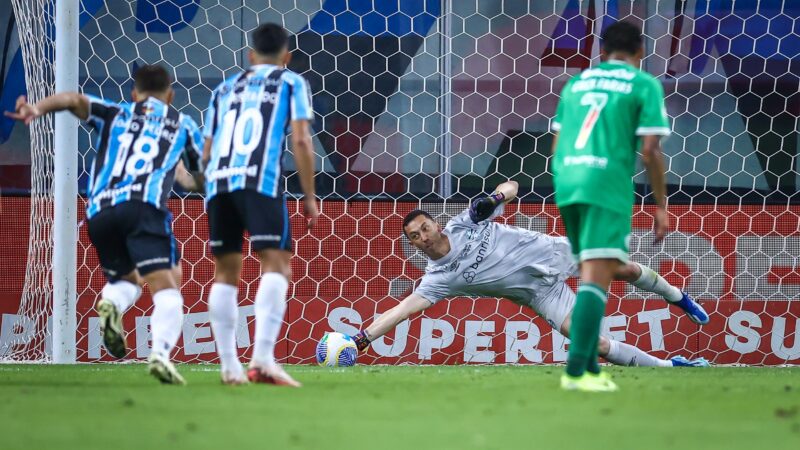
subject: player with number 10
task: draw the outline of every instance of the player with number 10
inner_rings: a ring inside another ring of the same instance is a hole
[[[226,79],[213,91],[206,117],[204,133],[206,137],[203,158],[206,162],[205,185],[211,249],[216,263],[215,279],[208,300],[212,328],[220,358],[222,381],[227,384],[240,384],[249,381],[297,387],[300,385],[277,364],[274,357],[275,344],[283,322],[291,269],[290,262],[292,247],[288,210],[283,188],[282,161],[284,141],[290,126],[293,151],[304,196],[304,211],[309,229],[314,226],[318,213],[314,188],[313,151],[310,133],[310,122],[313,118],[308,84],[303,77],[285,68],[290,59],[287,33],[281,26],[269,23],[259,26],[252,34],[250,68]],[[235,333],[238,318],[237,299],[242,263],[243,232],[250,232],[250,243],[260,262],[262,274],[255,297],[255,346],[246,379],[238,357]]]

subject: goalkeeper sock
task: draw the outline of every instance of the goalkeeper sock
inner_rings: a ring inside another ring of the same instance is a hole
[[[607,355],[605,355],[605,359],[614,364],[622,366],[635,366],[658,367],[672,367],[672,362],[668,360],[664,360],[653,356],[631,345],[617,341],[609,340],[609,350]]]
[[[122,315],[141,297],[142,290],[140,286],[125,280],[117,280],[119,281],[106,283],[101,292],[101,297],[111,302]]]
[[[599,338],[600,324],[605,312],[606,292],[595,284],[585,283],[579,287],[575,306],[572,315],[572,320],[570,328],[570,335],[571,341],[569,350],[566,370],[567,374],[573,377],[581,377],[589,366],[589,362],[593,355],[596,363],[597,342]]]
[[[281,274],[273,272],[263,273],[256,295],[255,308],[256,325],[255,330],[255,341],[252,364],[260,367],[275,365],[274,349],[277,338],[282,326],[286,307],[286,297],[288,289],[288,280]]]
[[[211,326],[216,344],[217,350],[223,370],[233,367],[239,363],[235,332],[238,316],[237,297],[238,291],[237,287],[215,281],[211,288],[208,300],[208,304]]]
[[[640,268],[641,274],[639,278],[631,284],[645,291],[654,293],[660,296],[669,302],[674,303],[679,302],[682,298],[682,292],[677,287],[673,286],[657,273],[649,267],[636,263],[635,264]]]
[[[160,354],[168,359],[179,338],[182,330],[183,310],[183,299],[180,293],[177,289],[164,289],[157,292],[153,295],[154,310],[151,317],[152,343],[152,352]]]

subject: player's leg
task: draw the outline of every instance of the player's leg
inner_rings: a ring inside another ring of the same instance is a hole
[[[238,204],[245,218],[245,223],[250,234],[251,246],[261,264],[261,276],[255,298],[255,339],[253,355],[248,373],[249,381],[296,387],[302,386],[285,372],[275,359],[274,350],[279,333],[282,327],[287,306],[287,296],[291,274],[291,265],[292,247],[289,216],[285,198],[271,198],[252,191],[241,191],[242,202]]]
[[[633,262],[620,266],[614,279],[628,282],[640,289],[657,294],[663,298],[669,303],[677,306],[682,309],[693,322],[702,325],[708,323],[709,317],[707,313],[698,302],[694,301],[689,295],[671,284],[649,267]]]
[[[125,332],[122,320],[124,313],[140,298],[142,290],[138,281],[139,277],[137,271],[132,271],[115,280],[110,278],[104,286],[101,292],[101,297],[96,306],[100,323],[100,329],[106,349],[113,357],[122,358],[127,352],[127,348]]]
[[[600,370],[597,359],[600,328],[601,322],[605,314],[608,288],[618,265],[619,261],[608,258],[598,258],[582,261],[581,266],[581,283],[578,290],[571,328],[571,340],[569,356],[567,363],[567,374],[574,377],[581,377],[586,370],[592,373],[599,374]]]
[[[247,380],[239,358],[235,332],[238,321],[238,286],[241,274],[242,262],[242,246],[244,226],[231,194],[225,193],[213,197],[208,204],[208,214],[211,248],[215,261],[215,278],[208,297],[208,303],[211,325],[221,366],[222,383],[235,385],[244,384]]]
[[[148,360],[150,373],[162,382],[168,384],[185,384],[183,377],[179,374],[170,360],[170,356],[181,334],[183,317],[183,299],[174,276],[172,265],[166,267],[154,268],[143,271],[143,277],[151,291],[154,305],[154,309],[151,317],[152,342],[151,353]]]
[[[182,331],[183,310],[183,301],[173,269],[177,264],[175,242],[172,232],[169,214],[150,205],[138,202],[128,202],[117,207],[133,223],[135,228],[127,237],[127,249],[139,272],[151,291],[154,305],[154,309],[151,316],[152,346],[149,361],[149,372],[164,383],[175,384],[184,384],[185,382],[170,361],[170,355],[176,344]]]
[[[605,376],[601,376],[598,363],[598,350],[600,326],[605,310],[608,288],[621,261],[627,261],[627,239],[630,232],[630,217],[625,218],[619,213],[590,205],[576,204],[561,208],[561,213],[572,248],[581,264],[580,270],[581,284],[578,291],[570,328],[571,340],[567,363],[566,373],[562,378],[562,388],[572,390],[615,391],[617,386]]]
[[[135,270],[135,266],[128,253],[125,241],[126,225],[118,223],[116,208],[110,208],[99,213],[88,221],[87,226],[90,238],[96,251],[107,280],[101,291],[101,295],[95,307],[100,321],[100,329],[105,347],[109,354],[117,358],[123,358],[127,352],[125,333],[122,322],[123,313],[141,296],[141,289],[138,282],[138,275]]]
[[[550,324],[554,329],[559,331],[562,335],[569,338],[572,315],[576,300],[575,294],[565,282],[560,282],[553,286],[549,291],[538,298],[530,306]],[[648,366],[671,367],[673,362],[655,357],[631,345],[613,340],[601,335],[598,344],[598,354],[613,364],[627,366]]]
[[[359,351],[363,351],[369,346],[371,342],[395,328],[398,324],[405,320],[412,315],[431,307],[433,303],[426,299],[418,295],[412,293],[397,305],[385,312],[368,327],[356,334],[353,338]]]

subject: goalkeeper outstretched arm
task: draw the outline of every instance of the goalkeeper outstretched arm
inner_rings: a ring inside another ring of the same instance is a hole
[[[357,334],[353,336],[359,351],[365,350],[371,342],[395,328],[398,324],[409,318],[410,316],[420,312],[432,306],[431,302],[419,295],[413,293],[408,296],[400,303],[383,314],[368,327]]]

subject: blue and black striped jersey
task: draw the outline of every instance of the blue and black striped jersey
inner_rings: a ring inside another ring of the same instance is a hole
[[[176,165],[183,158],[187,168],[191,171],[199,170],[202,135],[195,121],[188,116],[179,112],[174,108],[152,97],[142,102],[117,104],[89,95],[90,109],[87,121],[98,133],[96,144],[97,154],[91,168],[88,190],[87,218],[90,218],[103,209],[127,201],[139,201],[151,204],[160,209],[166,209],[166,202],[174,182]]]
[[[213,138],[210,159],[205,170],[206,182],[206,202],[219,193],[250,189],[270,197],[282,196],[282,160],[285,138],[291,120],[313,120],[309,86],[303,77],[289,70],[277,66],[264,64],[255,66],[224,81],[214,90],[206,115],[204,136]]]

